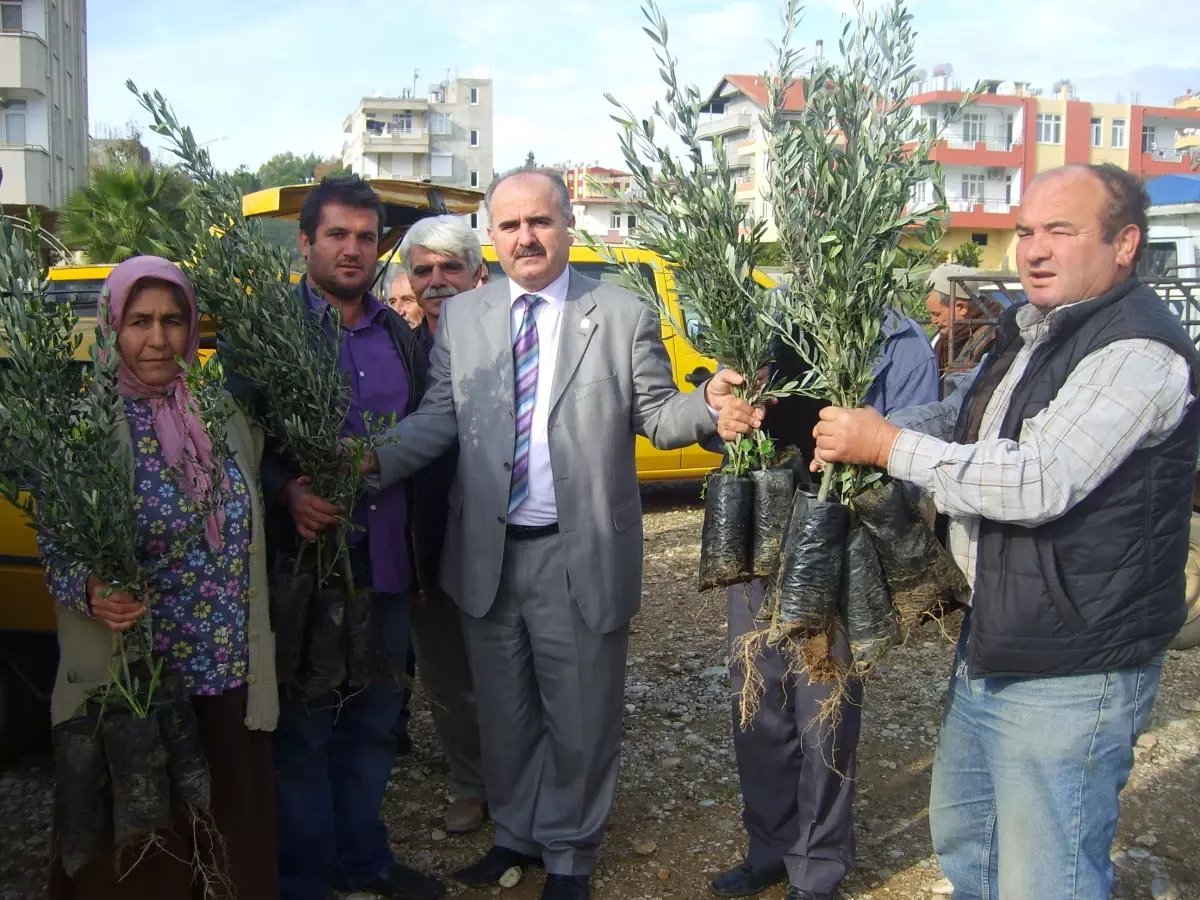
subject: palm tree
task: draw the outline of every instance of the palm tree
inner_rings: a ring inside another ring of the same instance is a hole
[[[171,256],[174,237],[186,224],[186,204],[190,187],[185,179],[176,171],[159,167],[119,164],[92,169],[89,185],[75,191],[67,201],[59,226],[60,236],[70,248],[81,251],[92,263],[117,263],[135,255]]]

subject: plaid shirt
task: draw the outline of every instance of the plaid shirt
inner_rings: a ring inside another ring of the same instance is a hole
[[[1147,340],[1119,340],[1083,358],[1045,410],[1024,422],[1019,442],[998,438],[1013,393],[1034,352],[1046,339],[1055,309],[1046,313],[1029,304],[1016,313],[1023,346],[986,407],[977,443],[968,445],[949,443],[971,380],[966,377],[946,400],[899,412],[889,419],[903,428],[890,453],[889,474],[915,484],[932,495],[938,510],[950,516],[949,549],[973,586],[975,582],[980,519],[1034,527],[1059,518],[1101,484],[1137,449],[1155,446],[1165,440],[1180,423],[1192,400],[1188,362],[1165,345]]]

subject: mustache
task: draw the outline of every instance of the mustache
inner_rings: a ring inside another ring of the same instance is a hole
[[[518,246],[514,253],[514,259],[545,256],[547,251],[539,244],[535,244],[530,246]]]
[[[431,287],[425,290],[423,294],[423,299],[429,299],[451,297],[456,295],[460,292],[454,287],[448,285],[441,287]]]

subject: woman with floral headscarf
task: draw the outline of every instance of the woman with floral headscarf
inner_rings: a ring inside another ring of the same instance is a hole
[[[239,897],[268,898],[276,896],[275,807],[270,733],[278,719],[273,646],[268,614],[258,467],[261,445],[241,411],[235,411],[227,429],[228,458],[224,460],[224,505],[208,516],[202,534],[175,563],[160,567],[145,598],[115,591],[50,545],[43,546],[43,562],[56,606],[61,661],[51,706],[54,724],[67,721],[108,678],[112,633],[126,631],[142,616],[150,615],[156,652],[191,697],[211,777],[213,823],[225,842],[224,852],[211,862],[227,873]],[[191,528],[211,485],[213,444],[197,416],[182,368],[193,363],[199,345],[198,314],[192,286],[178,267],[165,259],[142,256],[121,263],[109,275],[102,294],[100,321],[115,330],[125,417],[118,434],[131,460],[139,555],[146,564],[169,554]],[[158,850],[151,850],[118,880],[111,855],[90,862],[69,879],[56,862],[51,892],[55,900],[97,900],[143,898],[170,900],[203,896],[193,884],[193,849],[193,831],[181,814]]]

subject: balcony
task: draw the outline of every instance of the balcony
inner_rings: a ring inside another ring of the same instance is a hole
[[[365,132],[362,136],[362,141],[364,152],[390,152],[423,153],[429,152],[429,132],[425,130],[415,130],[411,131],[391,131],[380,133]]]
[[[17,96],[28,94],[45,95],[48,57],[46,43],[38,36],[29,32],[0,32],[0,90],[20,92]]]
[[[47,150],[38,146],[26,145],[0,144],[0,167],[5,175],[0,183],[0,204],[34,205],[52,208],[50,155]]]
[[[752,113],[744,112],[709,118],[706,122],[703,118],[697,129],[697,137],[702,140],[710,140],[714,137],[740,131],[748,131],[753,125],[755,117]]]
[[[1191,174],[1200,168],[1200,147],[1182,147],[1168,149],[1152,148],[1142,152],[1142,174],[1154,176],[1169,174]]]
[[[1000,228],[1016,228],[1016,214],[1019,204],[1001,199],[988,199],[947,195],[947,205],[950,211],[949,225],[953,227]]]
[[[964,134],[961,127],[951,126],[933,148],[931,158],[945,165],[963,165],[1017,168],[1022,167],[1023,145],[1023,134],[1018,130],[1012,134],[991,132],[976,132]]]

